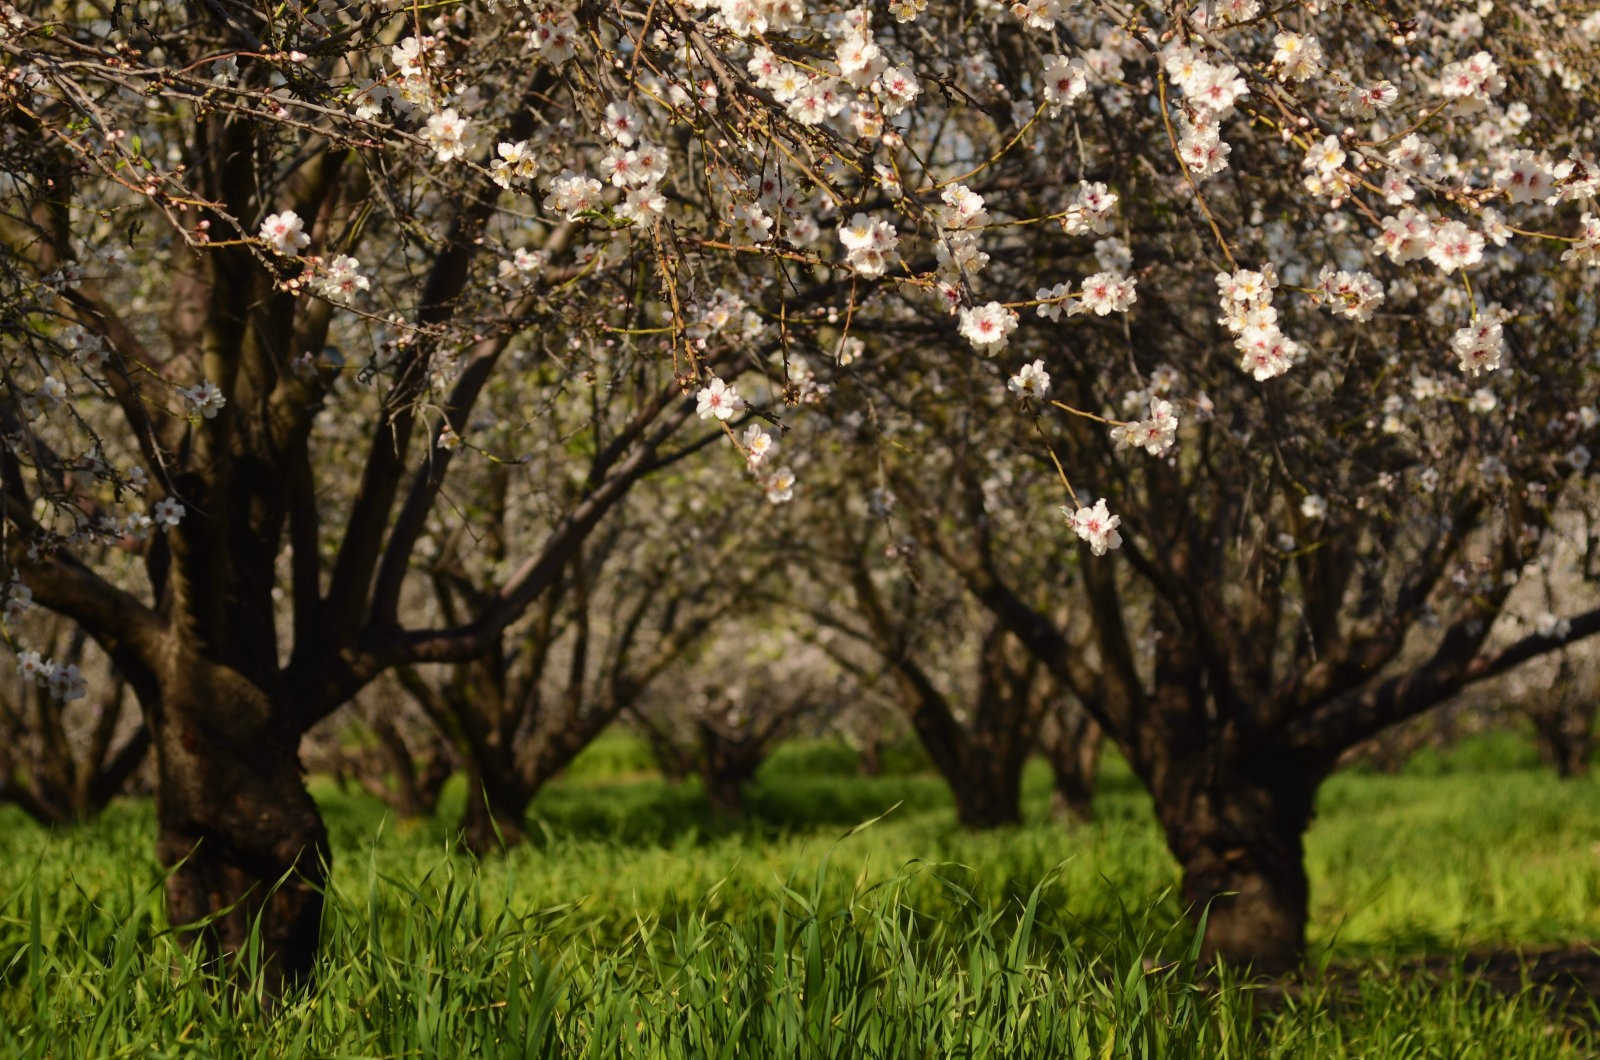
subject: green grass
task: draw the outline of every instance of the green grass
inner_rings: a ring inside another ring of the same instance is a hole
[[[1326,784],[1308,841],[1315,965],[1335,969],[1285,996],[1196,979],[1188,960],[1193,937],[1171,892],[1177,878],[1142,793],[1120,762],[1108,763],[1093,825],[1070,829],[1049,820],[1046,771],[1029,769],[1025,826],[982,836],[958,832],[944,787],[913,764],[874,780],[847,775],[849,755],[819,744],[784,749],[751,792],[749,821],[734,824],[712,815],[692,783],[674,787],[648,775],[648,758],[632,741],[608,736],[537,800],[530,846],[479,866],[449,852],[450,826],[464,793],[452,788],[436,820],[396,824],[374,803],[317,783],[337,858],[318,991],[265,1018],[253,995],[229,996],[179,952],[163,929],[148,803],[119,803],[93,825],[53,836],[0,809],[0,1056],[998,1056],[1583,1056],[1600,1054],[1600,1036],[1531,987],[1505,994],[1457,973],[1434,977],[1393,973],[1395,961],[1421,954],[1600,940],[1600,783],[1558,781],[1519,754],[1470,749],[1396,776],[1347,773]]]

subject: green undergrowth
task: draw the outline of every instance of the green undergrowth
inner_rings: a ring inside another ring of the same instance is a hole
[[[1600,938],[1600,783],[1559,781],[1516,753],[1445,756],[1397,776],[1345,773],[1326,784],[1306,846],[1312,885],[1312,970],[1285,991],[1195,975],[1192,933],[1173,894],[1177,878],[1143,794],[1120,762],[1107,764],[1092,825],[1067,826],[1048,817],[1048,772],[1029,769],[1024,826],[976,836],[958,831],[944,786],[909,763],[875,779],[853,776],[849,754],[823,744],[784,749],[753,786],[745,820],[718,818],[691,783],[673,786],[651,775],[637,746],[611,736],[537,800],[527,847],[479,864],[452,851],[449,836],[465,793],[454,787],[433,820],[397,823],[372,801],[317,781],[336,853],[317,987],[267,1017],[249,988],[223,988],[175,947],[162,920],[149,802],[120,802],[92,825],[51,835],[0,809],[0,1056],[615,1056],[619,1057],[1600,1056],[1599,1011],[1547,996],[1539,983],[1487,985],[1458,970],[1423,974],[1402,970],[1415,957],[1517,947],[1572,946]]]

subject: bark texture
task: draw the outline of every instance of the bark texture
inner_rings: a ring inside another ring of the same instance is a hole
[[[243,950],[257,922],[268,992],[274,994],[309,977],[315,961],[331,851],[319,811],[305,788],[297,751],[298,735],[273,723],[267,697],[240,676],[215,665],[196,664],[186,680],[171,674],[146,714],[154,718],[158,773],[158,857],[167,870],[166,897],[169,921],[192,943],[200,945],[211,958],[223,958]]]

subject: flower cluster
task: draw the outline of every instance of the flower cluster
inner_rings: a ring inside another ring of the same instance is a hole
[[[360,262],[350,255],[336,255],[330,260],[319,263],[311,281],[313,289],[324,298],[337,301],[349,301],[356,293],[367,291],[371,285],[369,279],[360,272]]]
[[[894,226],[888,221],[872,219],[863,213],[856,213],[847,225],[842,225],[839,230],[839,238],[846,251],[846,261],[861,277],[872,278],[883,275],[897,246],[897,236]]]
[[[63,664],[43,657],[37,651],[24,651],[18,654],[18,672],[21,677],[42,687],[55,699],[61,702],[69,702],[86,697],[87,687],[79,667],[75,664]]]
[[[453,108],[445,108],[430,115],[423,126],[422,135],[434,150],[438,161],[447,163],[464,157],[472,149],[469,134],[469,123]]]
[[[974,277],[988,265],[990,256],[980,249],[979,239],[982,228],[990,219],[984,198],[961,183],[948,185],[941,193],[942,206],[935,209],[934,214],[940,226],[935,251],[942,271],[953,283],[962,273]]]
[[[1201,179],[1215,174],[1227,167],[1232,148],[1221,139],[1221,123],[1231,115],[1242,98],[1249,94],[1248,86],[1237,66],[1231,62],[1213,63],[1204,58],[1192,47],[1175,42],[1162,54],[1165,73],[1183,92],[1189,106],[1178,115],[1181,131],[1178,147],[1179,155],[1192,174]]]
[[[1259,382],[1282,375],[1302,357],[1304,352],[1300,344],[1284,335],[1277,324],[1277,312],[1272,303],[1273,293],[1278,281],[1276,271],[1268,264],[1260,270],[1241,270],[1216,275],[1223,315],[1218,319],[1235,335],[1235,344],[1241,355],[1240,367]]]
[[[1147,413],[1143,419],[1118,424],[1111,429],[1110,436],[1116,448],[1142,448],[1151,456],[1163,456],[1175,443],[1179,422],[1171,401],[1150,395]]]
[[[4,587],[4,601],[0,616],[8,627],[16,623],[20,616],[31,608],[33,601],[32,590],[14,577]]]
[[[602,203],[602,186],[598,180],[569,170],[565,170],[549,181],[544,207],[548,211],[562,215],[568,220],[576,220],[581,214],[599,207]]]
[[[1370,273],[1336,270],[1331,266],[1324,266],[1319,274],[1315,290],[1315,298],[1337,315],[1358,321],[1367,321],[1371,319],[1374,309],[1384,301],[1383,286]]]
[[[1481,311],[1474,322],[1457,330],[1450,339],[1450,350],[1457,357],[1460,371],[1473,375],[1486,371],[1497,371],[1502,365],[1505,351],[1503,329],[1503,322],[1511,316],[1496,303]]]
[[[1118,528],[1121,521],[1119,516],[1110,513],[1105,499],[1101,498],[1092,506],[1079,507],[1075,510],[1065,505],[1059,508],[1078,537],[1087,543],[1094,556],[1103,556],[1108,550],[1120,548],[1122,541]]]

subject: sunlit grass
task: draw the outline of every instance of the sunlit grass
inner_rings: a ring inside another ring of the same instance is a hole
[[[958,832],[944,787],[907,760],[893,776],[848,776],[848,756],[821,746],[794,748],[772,762],[751,794],[749,820],[734,824],[709,812],[693,783],[673,786],[648,775],[648,760],[628,741],[608,739],[536,803],[530,846],[480,866],[449,851],[450,830],[464,793],[452,788],[435,820],[396,823],[375,803],[317,783],[337,853],[319,989],[266,1020],[251,1000],[223,997],[164,935],[148,803],[121,803],[91,826],[51,836],[0,810],[0,1056],[392,1056],[396,1055],[795,1056],[1582,1056],[1600,1052],[1600,1041],[1530,989],[1510,997],[1462,979],[1375,974],[1399,958],[1435,952],[1600,939],[1600,784],[1558,781],[1516,752],[1427,761],[1402,776],[1344,774],[1327,784],[1308,842],[1315,964],[1373,969],[1359,984],[1347,971],[1271,999],[1238,985],[1198,981],[1186,961],[1193,937],[1172,894],[1177,878],[1142,793],[1117,761],[1107,767],[1094,825],[1068,827],[1049,819],[1046,771],[1029,770],[1026,825],[982,836]]]

